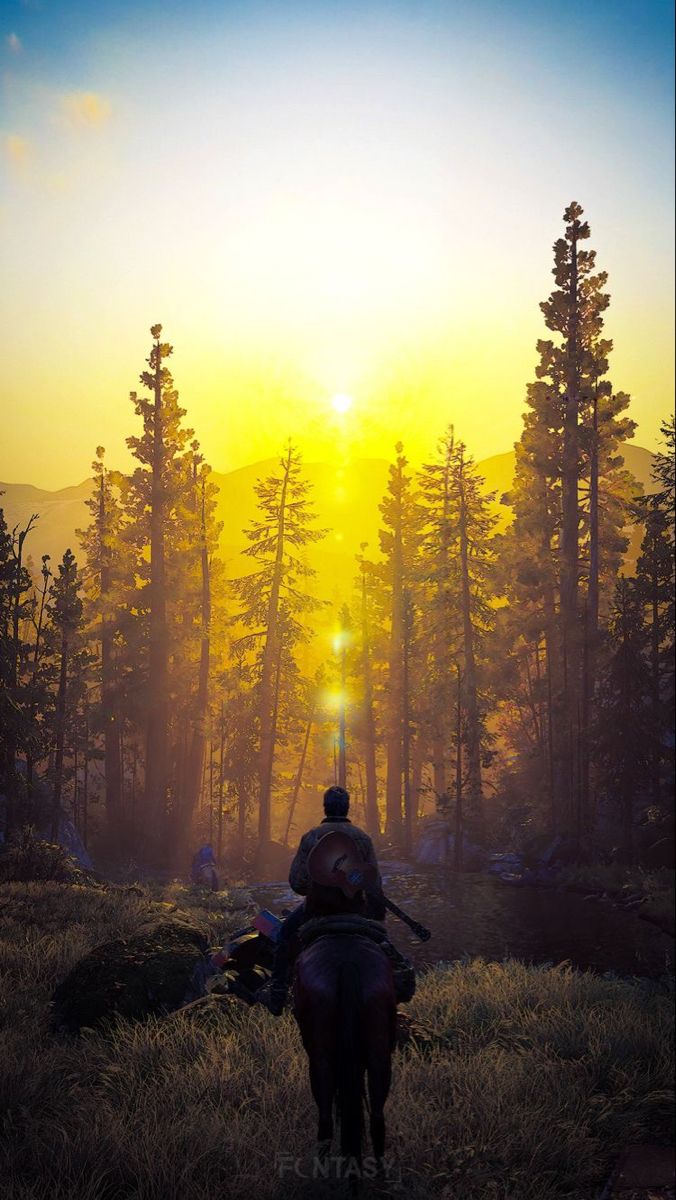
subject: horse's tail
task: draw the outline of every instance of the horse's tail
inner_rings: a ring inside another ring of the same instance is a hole
[[[363,1123],[363,1082],[365,1062],[361,1024],[362,994],[360,974],[357,964],[351,961],[345,961],[340,965],[338,979],[339,1018],[340,1023],[339,1046],[339,1058],[337,1075],[338,1087],[338,1106],[340,1123],[341,1156],[354,1159],[361,1166]]]

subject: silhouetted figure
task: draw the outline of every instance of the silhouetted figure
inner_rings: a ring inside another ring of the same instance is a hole
[[[268,1007],[274,1015],[280,1015],[283,1010],[288,990],[291,942],[305,921],[316,917],[354,913],[377,920],[384,920],[385,906],[377,897],[359,890],[350,898],[341,888],[316,883],[310,877],[308,862],[311,852],[321,839],[329,833],[339,829],[353,840],[356,854],[365,865],[373,868],[373,887],[376,892],[381,892],[381,881],[374,847],[369,835],[351,822],[348,816],[349,806],[349,794],[343,787],[331,786],[324,794],[324,817],[321,823],[304,834],[290,868],[289,883],[296,893],[306,898],[285,921],[277,943],[269,995]]]
[[[193,856],[191,870],[191,881],[196,886],[209,888],[213,891],[219,891],[219,884],[214,853],[212,846],[208,844],[201,847]]]

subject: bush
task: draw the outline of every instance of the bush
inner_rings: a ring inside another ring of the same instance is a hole
[[[11,843],[0,857],[0,882],[19,881],[47,881],[76,882],[86,878],[87,874],[76,860],[60,845],[50,843],[37,837],[32,827],[24,826],[16,842]]]

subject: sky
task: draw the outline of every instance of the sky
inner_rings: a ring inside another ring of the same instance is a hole
[[[637,443],[654,449],[673,394],[673,239],[672,14],[668,3],[504,0],[313,0],[150,2],[1,0],[0,247],[3,282],[0,317],[0,479],[56,488],[84,480],[100,443],[111,466],[129,466],[125,437],[138,431],[130,400],[150,346],[149,326],[162,322],[177,388],[209,462],[221,472],[269,457],[293,436],[308,459],[389,457],[400,438],[414,462],[427,457],[449,421],[478,459],[508,450],[519,437],[526,385],[534,376],[537,338],[547,335],[538,306],[551,290],[552,243],[561,233],[563,208],[574,199],[582,203],[612,298],[605,329],[614,342],[610,375],[616,387],[632,394]]]

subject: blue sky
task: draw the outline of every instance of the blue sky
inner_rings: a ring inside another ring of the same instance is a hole
[[[566,203],[583,203],[613,296],[606,326],[616,345],[610,372],[617,387],[632,392],[641,443],[654,446],[672,388],[673,16],[667,3],[524,3],[470,2],[308,3],[52,3],[48,0],[13,0],[2,5],[2,74],[0,239],[9,289],[0,323],[0,349],[5,367],[4,403],[18,442],[0,454],[0,476],[63,483],[84,475],[99,440],[122,457],[129,423],[127,392],[134,384],[151,322],[162,320],[175,347],[177,379],[209,456],[218,467],[234,466],[272,452],[294,424],[311,431],[315,453],[327,448],[321,407],[335,391],[355,393],[354,452],[384,453],[397,430],[421,456],[426,450],[417,411],[425,410],[431,443],[451,416],[480,456],[507,449],[519,435],[525,385],[533,375],[536,340],[543,332],[538,305],[551,287],[551,249]],[[97,434],[88,427],[91,373],[102,360]],[[52,447],[57,426],[74,447],[70,462],[56,463]],[[258,404],[267,415],[254,431],[247,410]]]

